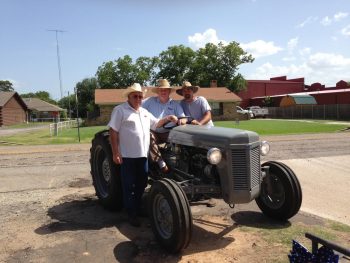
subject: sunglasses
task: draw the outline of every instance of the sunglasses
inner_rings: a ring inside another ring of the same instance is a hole
[[[133,97],[131,98],[136,99],[143,99],[143,96],[141,95],[135,95],[137,94],[131,96]]]

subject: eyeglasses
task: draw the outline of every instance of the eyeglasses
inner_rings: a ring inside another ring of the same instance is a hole
[[[132,98],[137,99],[143,99],[143,96],[142,95],[138,95],[134,94],[136,95],[132,95]]]

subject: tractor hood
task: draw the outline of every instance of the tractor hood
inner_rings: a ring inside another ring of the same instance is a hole
[[[168,141],[172,143],[198,147],[203,148],[209,148],[213,147],[224,148],[228,147],[231,145],[245,145],[253,143],[259,141],[259,137],[257,133],[250,131],[231,128],[215,127],[209,127],[194,125],[182,125],[184,126],[179,126],[172,129],[169,134]]]

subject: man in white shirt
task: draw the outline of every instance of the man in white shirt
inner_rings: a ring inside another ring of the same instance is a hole
[[[147,177],[148,167],[147,158],[149,150],[150,138],[150,128],[155,129],[162,126],[168,121],[177,122],[178,120],[176,116],[172,115],[165,116],[161,119],[157,119],[145,109],[141,107],[141,104],[144,94],[140,84],[136,83],[124,90],[123,97],[127,98],[127,102],[117,106],[113,110],[109,124],[110,130],[110,139],[113,156],[113,161],[120,166],[122,186],[123,190],[123,202],[129,216],[129,221],[132,226],[141,226],[138,217],[142,195],[147,184]]]
[[[196,125],[204,125],[208,127],[214,126],[212,119],[211,112],[211,108],[208,102],[205,97],[193,95],[198,91],[199,87],[197,86],[192,86],[190,82],[184,81],[181,89],[176,90],[176,93],[185,98],[180,102],[186,116],[192,117],[191,124]]]

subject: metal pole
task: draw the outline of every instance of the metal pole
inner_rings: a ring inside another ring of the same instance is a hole
[[[70,100],[70,95],[68,90],[68,102],[69,106],[68,104],[69,108],[69,119],[71,119],[71,113]]]
[[[80,143],[80,132],[79,121],[79,117],[78,102],[78,90],[79,89],[75,88],[76,104],[76,112],[78,131],[78,139]]]
[[[54,29],[56,30],[49,30],[47,31],[52,31],[56,33],[56,38],[57,54],[58,69],[59,73],[59,82],[60,88],[61,100],[63,96],[62,81],[61,71],[60,58],[59,45],[58,38],[58,32],[61,32],[62,33],[66,31],[60,30]]]

